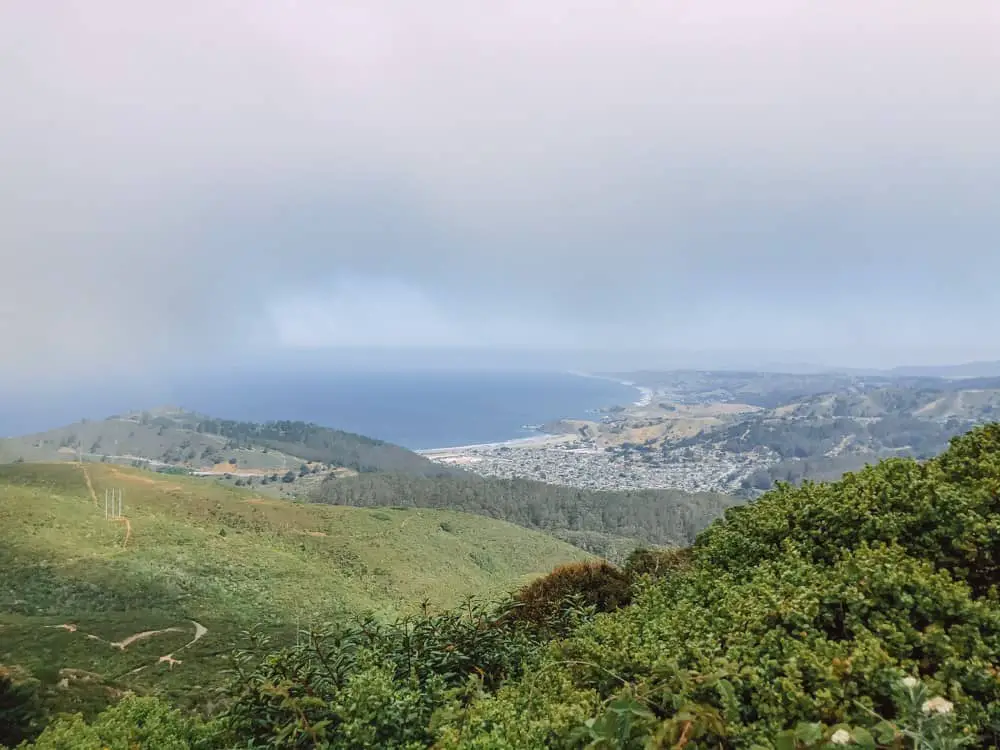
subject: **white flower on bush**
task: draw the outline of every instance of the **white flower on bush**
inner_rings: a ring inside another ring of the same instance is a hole
[[[922,706],[922,711],[926,714],[948,714],[952,712],[954,707],[952,703],[940,695],[924,702]]]
[[[834,732],[830,739],[831,743],[838,745],[847,745],[852,743],[852,736],[846,729],[840,729]]]
[[[919,680],[912,676],[906,676],[902,681],[903,686],[909,689],[913,689],[919,685]]]

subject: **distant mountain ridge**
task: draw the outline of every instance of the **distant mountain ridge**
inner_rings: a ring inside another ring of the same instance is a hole
[[[87,420],[44,432],[0,440],[0,463],[20,460],[30,462],[86,459],[116,463],[142,463],[152,468],[175,468],[196,471],[230,465],[235,473],[263,473],[295,471],[305,462],[362,472],[390,471],[417,476],[441,476],[462,473],[455,468],[438,465],[407,449],[379,440],[302,421],[277,421],[258,423],[213,418],[174,407],[132,412],[97,421]]]
[[[1000,377],[1000,361],[979,361],[955,365],[929,366],[905,366],[893,368],[890,372],[895,375],[952,378],[989,378]]]

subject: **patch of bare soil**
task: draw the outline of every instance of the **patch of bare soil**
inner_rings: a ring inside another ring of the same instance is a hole
[[[183,632],[180,628],[175,627],[166,629],[145,631],[134,634],[120,641],[110,643],[110,645],[123,651],[131,644],[139,640],[143,640],[158,635],[171,632]]]
[[[144,631],[133,634],[119,641],[108,641],[92,634],[82,633],[86,638],[107,644],[116,649],[124,651],[133,643],[163,634],[184,631],[179,626],[164,629]],[[208,633],[208,629],[196,621],[190,620],[195,629],[193,638],[174,652],[158,657],[155,664],[166,664],[170,670],[176,665],[183,664],[181,660],[175,658],[174,654],[184,650],[195,644]],[[60,674],[60,687],[68,687],[71,680],[104,680],[100,675],[75,669],[61,669]],[[58,628],[73,632],[78,632],[78,626],[72,623],[44,626],[48,628]],[[132,670],[127,674],[136,674],[146,669],[149,665],[145,665]]]

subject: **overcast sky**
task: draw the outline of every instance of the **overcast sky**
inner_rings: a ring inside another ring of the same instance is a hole
[[[562,349],[771,350],[856,365],[1000,359],[1000,1],[848,0],[820,3],[810,0],[503,0],[358,0],[7,0],[0,5],[0,331],[4,377],[36,379],[44,373],[83,377],[113,361],[122,372],[153,372],[166,360],[193,362],[259,347],[278,357],[284,349],[364,345]]]

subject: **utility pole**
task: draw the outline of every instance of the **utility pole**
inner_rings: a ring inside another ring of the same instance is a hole
[[[105,516],[106,520],[119,520],[123,517],[124,511],[123,492],[121,488],[105,488]]]

